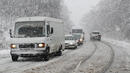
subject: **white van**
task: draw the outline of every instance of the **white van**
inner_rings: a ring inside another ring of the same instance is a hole
[[[10,29],[10,34],[12,38],[11,38],[10,42],[11,52],[10,52],[12,59],[12,61],[17,61],[19,57],[37,57],[44,58],[45,61],[49,60],[49,55],[51,54],[55,54],[60,56],[65,47],[65,39],[64,32],[63,28],[64,26],[62,21],[58,19],[47,17],[22,17],[24,18],[19,18],[16,20],[13,34],[12,34]]]

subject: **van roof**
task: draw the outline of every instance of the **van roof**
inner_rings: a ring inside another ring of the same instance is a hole
[[[37,16],[33,17],[23,17],[17,18],[15,22],[20,22],[33,21],[46,21],[44,20],[49,21],[62,22],[62,20],[50,17],[44,17],[40,16]]]

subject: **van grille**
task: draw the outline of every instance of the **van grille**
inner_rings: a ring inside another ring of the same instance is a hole
[[[35,48],[35,44],[21,44],[20,43],[19,48]]]

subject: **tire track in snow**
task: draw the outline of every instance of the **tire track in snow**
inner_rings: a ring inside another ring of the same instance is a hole
[[[113,62],[114,58],[114,52],[113,48],[107,43],[102,41],[100,42],[96,42],[102,44],[102,45],[98,45],[96,44],[98,46],[97,50],[98,49],[96,53],[95,52],[94,56],[92,56],[89,60],[85,60],[85,62],[81,63],[83,62],[79,62],[79,65],[77,65],[78,69],[77,67],[73,73],[104,73],[109,69]],[[103,54],[104,54],[106,53],[106,54],[104,57]],[[103,47],[103,43],[104,45]]]
[[[80,66],[81,65],[86,61],[92,57],[96,51],[97,50],[97,46],[93,41],[93,43],[95,47],[94,51],[92,52],[90,56],[86,57],[78,63],[74,70],[73,69],[72,73],[76,73],[78,69]]]
[[[94,49],[92,53],[88,56],[82,58],[77,64],[72,67],[74,68],[69,68],[71,69],[66,71],[68,72],[61,72],[64,73],[75,73],[78,69],[80,66],[81,65],[87,60],[88,60],[93,56],[97,49],[97,45],[93,42],[92,42],[95,48]]]
[[[109,62],[108,63],[105,67],[101,69],[102,70],[96,73],[105,73],[110,67],[114,61],[115,53],[112,46],[108,43],[104,41],[102,41],[100,42],[108,46],[111,50],[110,54],[111,52],[111,57]]]

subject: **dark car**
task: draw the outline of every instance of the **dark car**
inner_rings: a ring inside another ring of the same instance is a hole
[[[90,40],[96,40],[101,41],[101,36],[100,32],[93,32],[91,33],[90,34]]]

